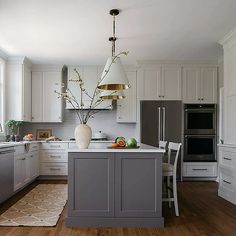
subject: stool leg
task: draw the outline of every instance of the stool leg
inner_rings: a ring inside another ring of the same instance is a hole
[[[178,202],[177,197],[177,189],[176,176],[176,172],[173,176],[173,188],[174,202],[176,216],[179,216]]]
[[[170,176],[167,176],[167,194],[169,201],[171,197],[170,184]],[[168,202],[169,208],[171,208],[171,201]]]

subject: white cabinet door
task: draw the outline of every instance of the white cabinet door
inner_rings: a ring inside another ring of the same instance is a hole
[[[30,68],[26,65],[23,65],[23,120],[28,122],[31,121],[31,72]]]
[[[137,104],[137,78],[136,71],[129,71],[131,72],[126,72],[131,88],[124,90],[124,91],[126,98],[117,101],[117,122],[120,123],[135,123],[137,120],[136,110]]]
[[[18,156],[14,156],[14,191],[18,190],[21,186],[22,188],[23,183],[22,170],[22,160],[23,156],[21,155],[16,155]]]
[[[59,96],[54,92],[57,91],[61,91],[61,72],[58,72],[50,71],[48,72],[43,72],[43,121],[46,122],[62,122],[62,99],[57,97]]]
[[[31,152],[27,155],[29,156],[30,170],[30,180],[32,180],[37,177],[38,177],[39,173],[39,152],[37,151],[33,151],[35,152]]]
[[[26,183],[30,182],[31,178],[30,180],[30,160],[28,155],[26,154],[25,154],[22,159],[22,173],[23,181],[23,185],[28,184]]]
[[[217,69],[215,68],[202,68],[201,71],[201,94],[202,102],[207,103],[217,103]]]
[[[138,72],[139,75],[138,82],[139,96],[140,100],[156,100],[161,98],[161,68],[157,68],[153,69],[145,69]]]
[[[189,68],[187,67],[183,69],[183,99],[185,103],[217,103],[217,68],[213,67],[203,67]]]
[[[6,105],[7,103],[6,110],[6,118],[9,119],[13,119],[19,121],[30,121],[31,119],[31,71],[29,66],[24,63],[24,61],[16,63],[11,62],[7,63],[6,70]]]
[[[42,84],[43,86],[42,79],[42,72],[32,72],[32,118],[31,116],[32,122],[42,122],[43,120],[43,102],[42,104],[43,98],[43,93]]]
[[[162,67],[161,72],[161,93],[160,95],[162,100],[181,100],[182,98],[182,88],[181,90],[182,85],[181,72],[181,67]]]
[[[201,70],[198,68],[184,68],[183,71],[183,99],[184,103],[197,103],[201,102]]]

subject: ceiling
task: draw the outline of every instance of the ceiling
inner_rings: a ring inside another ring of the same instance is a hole
[[[26,56],[34,63],[92,64],[104,64],[107,58],[111,53],[111,46],[108,40],[112,33],[112,18],[108,13],[110,9],[117,8],[122,10],[116,19],[117,33],[117,52],[126,50],[131,51],[127,57],[121,58],[125,64],[133,64],[137,60],[214,60],[222,55],[222,47],[216,42],[236,26],[236,0],[230,0],[118,0],[36,0],[0,0],[0,48],[9,55]]]

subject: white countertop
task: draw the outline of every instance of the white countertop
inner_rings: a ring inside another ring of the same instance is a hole
[[[144,144],[140,144],[140,148],[128,149],[122,149],[108,148],[108,144],[102,143],[98,143],[93,145],[90,144],[89,148],[87,149],[77,149],[79,148],[73,149],[75,148],[66,150],[70,153],[73,152],[113,152],[128,152],[135,153],[133,152],[144,153],[165,153],[165,150],[152,146]]]
[[[27,141],[13,142],[0,142],[0,148],[10,147],[14,146],[23,145],[29,143],[59,143],[57,142],[62,143],[75,143],[75,141],[68,140],[58,141],[51,141],[45,142],[47,141],[40,141],[35,140],[31,141]],[[106,141],[91,141],[92,145],[94,143],[111,143],[115,141],[111,140],[108,140]]]

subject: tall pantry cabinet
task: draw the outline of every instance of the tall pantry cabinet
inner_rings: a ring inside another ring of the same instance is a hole
[[[235,80],[236,72],[236,29],[226,35],[220,42],[223,46],[224,52],[224,79],[223,112],[223,131],[224,137],[222,137],[224,144],[219,144],[219,184],[218,195],[235,204],[236,204],[236,140],[236,109],[235,111],[236,103],[236,78]]]

